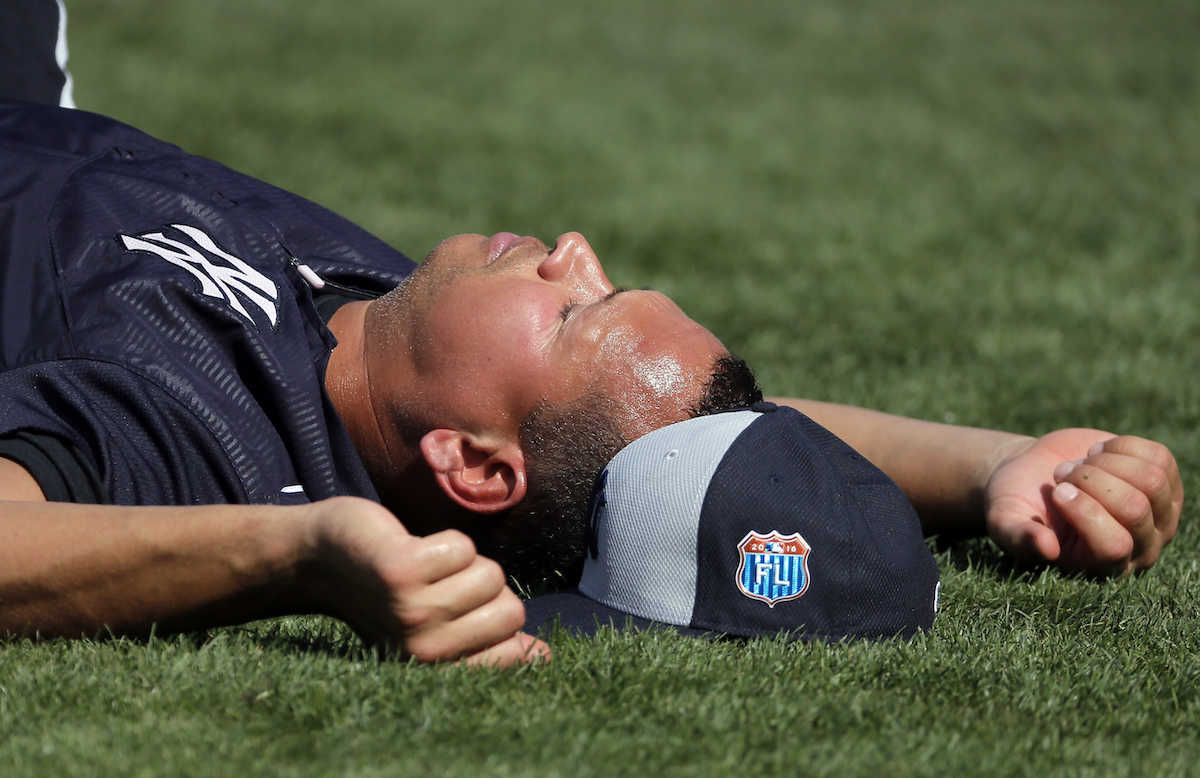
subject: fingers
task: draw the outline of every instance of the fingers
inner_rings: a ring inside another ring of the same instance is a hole
[[[486,654],[487,650],[509,641],[523,625],[525,616],[523,605],[514,593],[506,587],[491,600],[466,612],[457,618],[445,621],[433,621],[409,633],[404,642],[406,653],[424,662],[444,661],[482,652],[493,659],[501,657],[512,658],[511,647],[498,649],[494,654]]]
[[[1120,436],[1093,445],[1089,452],[1088,463],[1097,465],[1119,476],[1143,492],[1149,498],[1156,526],[1169,540],[1175,535],[1183,502],[1183,487],[1177,463],[1169,449],[1160,443],[1133,436]]]
[[[411,536],[390,512],[375,503],[355,498],[335,498],[311,504],[310,514],[312,529],[312,573],[303,582],[304,594],[323,612],[339,617],[351,625],[365,641],[428,662],[455,660],[466,656],[471,663],[503,665],[549,657],[548,647],[531,637],[517,635],[525,620],[524,605],[508,586],[503,570],[497,563],[478,554],[471,539],[461,532],[450,530],[423,537]]]
[[[462,662],[467,665],[505,667],[526,663],[550,661],[552,655],[549,646],[539,639],[525,633],[517,633],[509,639],[463,659]]]
[[[521,650],[530,654],[530,660],[547,652],[514,639],[525,620],[524,605],[508,586],[505,574],[498,563],[477,553],[471,540],[460,532],[447,531],[414,540],[404,561],[408,572],[402,591],[394,600],[395,615],[402,637],[400,644],[404,653],[426,662],[446,661],[466,656],[474,663],[505,665],[520,661]]]
[[[468,536],[455,530],[447,530],[427,536],[414,539],[410,557],[405,560],[405,565],[412,565],[414,579],[424,583],[434,583],[466,569],[479,560],[474,544]]]
[[[505,576],[499,564],[486,557],[474,556],[470,564],[463,569],[411,592],[404,605],[400,620],[415,631],[430,623],[453,621],[476,609],[484,607],[505,592],[511,593],[508,589]]]
[[[989,533],[995,542],[1026,562],[1033,563],[1055,562],[1058,558],[1061,550],[1058,533],[1038,520],[1030,518],[1030,510],[1023,502],[1015,500],[999,500],[991,507]]]
[[[1182,488],[1176,463],[1164,445],[1131,436],[1123,436],[1096,443],[1082,462],[1063,462],[1054,470],[1055,487],[1051,497],[1077,535],[1078,547],[1071,550],[1080,566],[1093,572],[1118,573],[1149,567],[1157,560],[1162,548],[1175,534],[1182,502]]]
[[[1074,532],[1069,538],[1059,561],[1073,568],[1099,575],[1119,575],[1128,571],[1134,547],[1133,537],[1095,498],[1081,490],[1070,481],[1061,481],[1052,491],[1052,500]]]
[[[444,532],[421,540],[427,547],[416,556],[427,584],[410,591],[398,606],[398,619],[405,634],[402,643],[404,653],[425,662],[447,661],[462,657],[465,664],[503,667],[551,658],[549,647],[542,641],[519,632],[525,621],[524,605],[509,587],[501,566],[491,559],[477,555],[470,540],[456,532]]]

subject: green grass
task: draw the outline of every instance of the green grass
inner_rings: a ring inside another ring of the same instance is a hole
[[[923,2],[842,1],[545,3],[213,0],[202,3],[68,1],[77,102],[330,205],[416,257],[454,231],[586,232],[617,283],[660,287],[756,366],[766,388],[930,418],[1028,432],[1082,424],[1157,437],[1175,449],[1190,495],[1200,494],[1200,350],[1200,11],[1194,2]],[[154,640],[0,644],[0,770],[6,775],[735,774],[926,775],[1169,775],[1199,772],[1200,755],[1200,555],[1194,507],[1187,505],[1181,533],[1154,571],[1129,581],[1101,583],[1013,568],[982,540],[940,550],[944,608],[929,636],[874,645],[710,644],[661,635],[555,638],[552,665],[509,672],[420,667],[373,658],[336,622],[294,619]]]

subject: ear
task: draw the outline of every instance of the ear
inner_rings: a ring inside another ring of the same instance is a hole
[[[420,441],[421,453],[442,491],[455,503],[475,513],[488,514],[506,510],[518,504],[526,495],[527,487],[523,453],[516,442],[506,441],[491,442],[480,439],[458,430],[436,429],[425,434]]]

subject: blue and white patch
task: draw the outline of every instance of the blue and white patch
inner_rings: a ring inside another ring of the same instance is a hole
[[[773,608],[776,603],[801,597],[809,587],[810,579],[807,561],[812,548],[799,533],[783,535],[774,530],[769,533],[750,532],[737,544],[740,560],[736,578],[737,587],[747,597],[765,602]]]

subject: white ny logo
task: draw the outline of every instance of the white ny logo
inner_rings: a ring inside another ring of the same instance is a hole
[[[229,262],[232,268],[215,264],[197,248],[166,237],[160,232],[147,233],[137,237],[120,235],[126,249],[152,253],[190,273],[200,281],[202,294],[226,300],[232,308],[252,322],[253,318],[245,309],[235,291],[244,296],[266,314],[272,326],[276,324],[278,315],[275,302],[278,298],[277,286],[268,278],[239,258],[224,251],[206,234],[200,230],[183,224],[172,224],[173,228],[188,236],[202,249]]]

